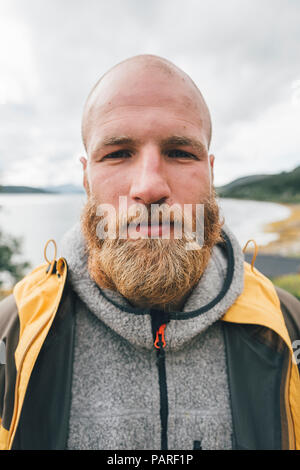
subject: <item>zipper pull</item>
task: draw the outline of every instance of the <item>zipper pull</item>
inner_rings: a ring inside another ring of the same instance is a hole
[[[159,350],[159,352],[163,352],[163,348],[165,348],[166,344],[164,334],[166,326],[166,324],[162,324],[157,331],[156,336],[156,338],[154,344],[155,348]]]

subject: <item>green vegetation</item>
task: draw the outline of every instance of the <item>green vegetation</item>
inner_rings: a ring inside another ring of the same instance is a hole
[[[3,287],[5,283],[9,284],[10,282],[11,286],[23,278],[25,270],[31,266],[28,262],[20,261],[19,262],[18,257],[21,253],[21,240],[10,236],[5,234],[0,230],[0,300],[11,293],[11,289]],[[0,193],[5,192],[5,186],[0,186]]]
[[[296,297],[300,300],[300,274],[291,274],[272,279],[272,280],[275,285],[284,289]]]
[[[2,276],[0,279],[0,299],[2,291],[2,297],[7,291],[1,290],[4,283],[3,277],[5,276],[9,278],[12,284],[13,284],[20,280],[24,275],[24,271],[30,266],[28,262],[21,262],[16,259],[20,252],[21,243],[19,239],[13,238],[9,236],[5,235],[0,231],[0,272]]]
[[[280,174],[268,175],[253,175],[248,177],[240,178],[228,184],[218,188],[216,190],[218,196],[224,198],[230,198],[245,199],[269,201],[284,203],[300,203],[300,166],[299,166],[290,172],[281,172]]]

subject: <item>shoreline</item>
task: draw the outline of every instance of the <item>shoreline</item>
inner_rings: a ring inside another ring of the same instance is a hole
[[[266,224],[263,229],[265,233],[273,233],[277,234],[278,239],[271,241],[265,245],[258,245],[258,254],[268,254],[285,256],[290,257],[300,257],[300,203],[277,203],[290,209],[290,215],[285,219],[278,221],[271,222]]]

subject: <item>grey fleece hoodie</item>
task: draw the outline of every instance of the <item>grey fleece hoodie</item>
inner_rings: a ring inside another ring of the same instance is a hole
[[[231,253],[229,261],[227,251],[215,245],[207,269],[187,300],[182,312],[171,313],[165,331],[166,346],[164,355],[159,354],[153,344],[155,332],[160,324],[166,322],[162,312],[135,309],[118,293],[107,290],[100,290],[88,274],[84,240],[77,224],[64,238],[60,252],[68,262],[71,283],[78,296],[76,303],[76,323],[71,406],[69,428],[68,449],[145,450],[190,450],[194,448],[211,449],[231,449],[232,423],[222,326],[219,320],[242,292],[244,283],[243,253],[235,237],[227,227],[223,227]]]

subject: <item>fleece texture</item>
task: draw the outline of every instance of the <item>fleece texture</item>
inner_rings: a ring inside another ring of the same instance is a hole
[[[64,238],[61,248],[61,255],[65,257],[68,264],[71,284],[77,295],[75,341],[68,449],[101,449],[105,450],[140,449],[160,450],[162,426],[160,413],[161,399],[157,357],[153,342],[151,311],[134,309],[120,293],[101,289],[91,279],[88,272],[85,244],[78,224]],[[244,283],[244,257],[239,243],[225,224],[223,228],[233,253],[234,261],[232,279],[218,302],[212,302],[223,289],[228,267],[226,252],[218,245],[214,247],[213,252],[205,272],[189,296],[182,311],[171,314],[165,332],[166,346],[165,351],[166,387],[164,391],[168,405],[167,434],[168,450],[192,450],[196,441],[200,441],[202,449],[231,449],[232,423],[226,361],[221,318],[242,292]]]

